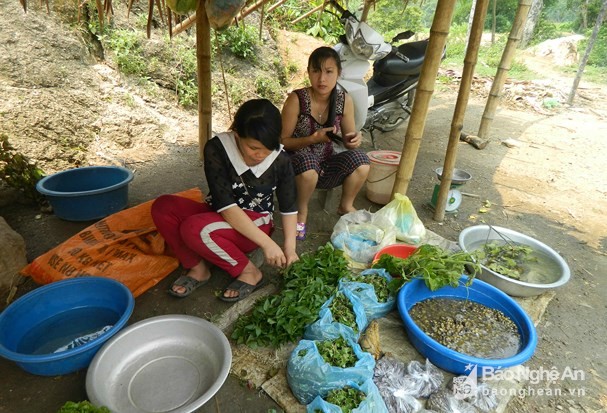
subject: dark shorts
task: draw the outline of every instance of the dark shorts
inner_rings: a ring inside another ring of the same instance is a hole
[[[321,162],[316,154],[308,151],[300,151],[290,154],[295,174],[298,175],[309,170],[315,170],[319,175],[319,179],[316,187],[320,189],[329,189],[342,185],[345,179],[350,175],[358,168],[363,165],[369,165],[370,161],[366,153],[358,150],[348,150],[340,153],[334,154],[325,161]]]

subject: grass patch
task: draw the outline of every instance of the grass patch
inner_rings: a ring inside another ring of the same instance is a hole
[[[602,67],[591,65],[586,65],[584,69],[584,73],[582,75],[582,81],[586,81],[594,83],[603,84],[607,84],[607,72],[604,67]],[[562,68],[562,71],[572,76],[575,76],[578,70],[578,65],[568,66]]]
[[[490,77],[495,76],[505,48],[507,40],[507,35],[503,34],[498,34],[494,43],[482,44],[479,48],[475,70],[475,74],[479,76]],[[466,33],[460,29],[456,28],[452,37],[448,40],[446,57],[441,66],[447,68],[453,68],[462,69],[466,52]],[[510,65],[510,69],[507,77],[517,80],[529,80],[538,76],[526,66],[523,59],[518,58],[516,55]]]

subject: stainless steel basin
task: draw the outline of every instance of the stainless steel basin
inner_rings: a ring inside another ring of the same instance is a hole
[[[108,407],[112,412],[129,413],[157,412],[190,413],[204,405],[222,386],[230,370],[232,358],[231,348],[227,339],[221,330],[208,321],[194,316],[178,315],[164,315],[143,320],[125,329],[102,347],[94,358],[87,373],[86,388],[90,401],[95,405]]]
[[[477,225],[465,229],[460,233],[458,242],[463,251],[469,252],[491,241],[500,241],[504,237],[516,243],[526,245],[546,256],[554,265],[555,274],[549,274],[554,281],[546,283],[534,283],[517,280],[491,270],[483,265],[481,274],[477,274],[478,278],[491,284],[508,294],[512,296],[525,297],[538,295],[544,292],[560,287],[568,282],[570,277],[570,271],[569,267],[563,258],[551,248],[543,243],[531,237],[506,228],[486,225]]]

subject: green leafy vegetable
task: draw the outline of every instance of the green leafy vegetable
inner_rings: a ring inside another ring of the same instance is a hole
[[[329,391],[325,399],[326,401],[339,407],[340,407],[343,413],[349,413],[358,407],[364,401],[366,397],[365,393],[352,387],[347,386],[340,389],[336,389]]]
[[[348,263],[342,251],[336,249],[328,243],[312,253],[302,254],[299,261],[295,262],[286,269],[284,276],[284,287],[279,293],[258,301],[250,314],[240,318],[236,323],[231,337],[239,343],[254,347],[270,345],[276,347],[288,342],[294,342],[301,337],[306,326],[315,321],[322,304],[336,292],[339,279],[348,274]]]
[[[358,359],[351,346],[342,336],[333,340],[317,341],[316,345],[320,354],[325,362],[333,366],[344,368],[352,367],[357,363]]]
[[[425,244],[416,249],[414,253],[405,259],[399,258],[385,254],[381,255],[378,261],[374,264],[372,268],[385,268],[395,278],[389,286],[392,291],[396,291],[405,283],[414,278],[422,278],[429,289],[433,291],[448,285],[457,287],[460,277],[465,273],[469,274],[466,285],[470,285],[476,273],[480,271],[480,267],[469,253],[461,252],[450,253],[434,245]]]
[[[522,275],[526,270],[525,263],[538,261],[536,257],[530,256],[534,249],[525,245],[511,243],[501,244],[497,242],[490,242],[485,244],[483,248],[475,251],[474,255],[476,259],[488,268],[502,275],[515,279],[520,280]]]
[[[68,401],[61,407],[57,413],[111,413],[107,407],[97,407],[92,404],[88,401],[76,402]]]
[[[383,303],[387,301],[391,294],[388,283],[387,279],[381,275],[375,274],[362,275],[358,274],[352,274],[347,277],[347,281],[351,281],[356,282],[369,284],[373,286],[377,300],[378,302]]]
[[[329,306],[333,320],[339,323],[343,324],[352,328],[356,332],[358,332],[358,327],[356,321],[356,317],[353,308],[353,306],[349,299],[342,293],[338,292],[334,297]]]

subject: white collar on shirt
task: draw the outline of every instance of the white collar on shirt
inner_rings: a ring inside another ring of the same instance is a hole
[[[268,169],[279,155],[283,148],[281,143],[279,150],[272,151],[269,156],[265,158],[262,162],[254,166],[248,166],[243,159],[236,142],[236,135],[232,132],[224,132],[217,135],[225,150],[231,162],[239,176],[249,170],[258,178]]]

